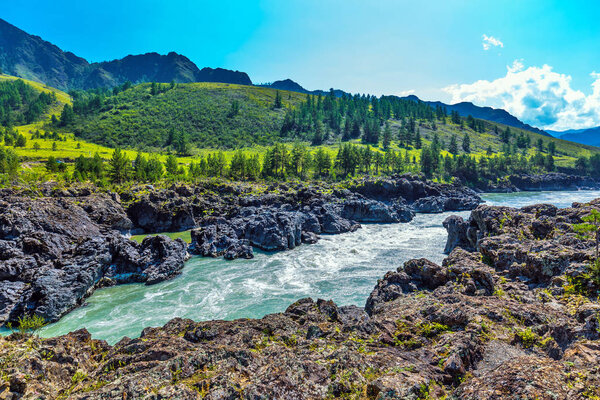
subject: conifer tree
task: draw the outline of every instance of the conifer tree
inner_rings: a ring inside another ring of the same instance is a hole
[[[277,90],[273,106],[273,108],[278,109],[282,107],[282,101],[281,97],[280,92],[281,91]]]
[[[124,152],[122,152],[120,148],[116,148],[109,162],[109,177],[111,182],[118,184],[122,183],[128,180],[129,176],[130,166],[130,162],[128,158]]]
[[[420,131],[420,129],[417,129],[415,139],[415,148],[417,149],[421,149],[422,147],[422,141]]]
[[[471,150],[470,145],[470,138],[468,134],[469,133],[465,133],[462,144],[463,151],[466,153],[470,153]]]
[[[448,151],[452,154],[458,154],[458,147],[457,138],[455,134],[454,133],[451,137],[450,143],[448,149]]]
[[[392,133],[391,128],[389,122],[386,122],[383,134],[382,145],[385,150],[389,149],[391,143]]]

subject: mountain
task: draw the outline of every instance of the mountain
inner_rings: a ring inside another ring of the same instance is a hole
[[[526,130],[546,136],[552,136],[544,131],[524,123],[514,116],[502,109],[496,109],[489,107],[483,107],[477,106],[470,102],[463,102],[451,105],[437,101],[426,101],[420,100],[416,95],[410,95],[404,98],[416,101],[421,101],[433,107],[445,107],[448,112],[455,111],[464,117],[470,115],[475,118],[499,123],[513,127]]]
[[[289,79],[275,81],[275,82],[257,85],[264,87],[280,90],[285,90],[294,92],[303,93],[314,95],[327,95],[331,91],[317,90],[309,91],[296,82],[288,78]],[[333,91],[335,96],[340,97],[347,93],[339,89],[329,89]]]
[[[92,70],[83,84],[84,88],[97,87],[113,87],[128,81],[135,83],[150,82],[169,82],[174,81],[179,83],[200,82],[218,82],[251,85],[251,81],[246,73],[219,68],[215,69],[209,68],[198,69],[196,65],[185,56],[172,52],[164,56],[154,52],[141,55],[130,55],[118,60],[106,62],[91,64]]]
[[[561,131],[547,131],[551,134],[556,137],[566,140],[582,144],[590,145],[600,147],[600,126],[598,127],[584,129]]]
[[[219,68],[215,69],[207,68],[200,69],[185,56],[172,52],[166,55],[151,53],[139,55],[130,55],[118,60],[96,63],[90,63],[84,59],[61,49],[37,36],[30,35],[0,18],[0,68],[4,73],[43,83],[62,90],[83,89],[102,87],[112,87],[130,81],[134,83],[149,82],[218,82],[251,85],[251,81],[246,73]]]
[[[72,53],[63,51],[56,46],[36,36],[31,35],[0,19],[0,67],[4,73],[43,83],[61,89],[66,89],[75,76],[81,76],[86,73],[89,68],[89,63],[84,59],[76,56]]]

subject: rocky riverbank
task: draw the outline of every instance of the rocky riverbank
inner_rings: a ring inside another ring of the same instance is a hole
[[[267,185],[230,183],[211,181],[194,186],[174,186],[169,188],[135,187],[122,191],[121,195],[87,187],[60,188],[48,186],[37,192],[9,189],[0,190],[0,324],[15,322],[24,315],[35,314],[50,322],[56,321],[63,315],[81,304],[97,287],[134,282],[155,283],[178,276],[188,255],[188,245],[180,240],[174,241],[164,236],[148,238],[139,244],[124,237],[123,233],[176,231],[198,227],[192,234],[193,241],[189,251],[204,256],[253,257],[253,248],[271,251],[291,249],[302,243],[314,243],[321,234],[331,234],[351,231],[359,228],[361,222],[393,223],[410,221],[414,212],[438,212],[446,210],[473,209],[481,200],[473,191],[457,186],[435,184],[412,176],[402,176],[391,179],[366,179],[354,181],[345,188],[327,184],[286,183]]]
[[[484,192],[507,193],[523,191],[551,191],[574,190],[583,190],[600,189],[600,181],[591,177],[554,172],[543,174],[529,174],[511,175],[503,179],[496,182],[489,182],[478,186],[478,189]]]
[[[449,255],[440,266],[424,259],[412,260],[382,277],[363,307],[339,306],[330,301],[302,299],[289,306],[284,313],[268,315],[259,320],[214,321],[198,322],[176,318],[161,328],[146,328],[139,339],[125,338],[113,346],[92,338],[85,330],[47,340],[16,333],[0,340],[0,375],[4,382],[0,388],[3,398],[62,398],[85,399],[115,398],[246,399],[324,399],[328,398],[371,399],[579,399],[600,397],[600,306],[598,299],[600,276],[590,267],[595,245],[594,239],[577,236],[573,227],[593,208],[600,207],[600,200],[588,205],[577,204],[566,210],[547,205],[519,208],[479,206],[467,221],[454,218],[447,224],[450,236]]]
[[[21,316],[34,313],[51,322],[56,321],[63,315],[79,305],[95,288],[110,284],[137,282],[155,283],[179,274],[187,255],[184,241],[174,241],[164,236],[149,238],[138,244],[124,237],[120,232],[131,229],[133,225],[123,210],[117,195],[96,194],[87,195],[33,198],[18,196],[4,196],[0,202],[0,323],[15,321]]]
[[[218,257],[223,256],[228,259],[253,257],[253,247],[266,251],[278,251],[291,249],[303,243],[315,243],[321,234],[336,234],[353,231],[359,228],[361,223],[395,223],[411,221],[415,212],[426,213],[437,213],[445,211],[472,210],[482,201],[475,192],[465,187],[432,183],[415,176],[405,175],[387,179],[364,179],[353,181],[342,186],[294,184],[275,184],[267,188],[264,194],[254,194],[251,186],[243,187],[237,186],[233,192],[227,187],[211,188],[219,193],[207,195],[207,187],[202,187],[161,193],[159,202],[155,193],[139,196],[127,210],[133,222],[150,230],[169,228],[179,230],[197,226],[192,232],[191,252],[205,256]]]

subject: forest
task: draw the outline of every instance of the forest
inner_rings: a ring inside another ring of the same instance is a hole
[[[56,97],[54,93],[50,92],[39,92],[22,80],[18,79],[9,81],[0,81],[0,125],[7,127],[28,124],[33,122],[40,118],[48,109],[50,105],[56,101]]]

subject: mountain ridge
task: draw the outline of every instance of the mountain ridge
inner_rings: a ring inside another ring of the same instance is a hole
[[[320,90],[308,90],[306,89],[296,82],[289,78],[287,78],[282,80],[278,80],[271,83],[265,83],[257,85],[258,86],[270,88],[280,90],[284,90],[315,95],[325,95],[329,94],[332,89],[336,97],[340,97],[347,93],[347,95],[351,94],[340,89],[335,89],[331,88],[330,91]]]
[[[445,108],[449,111],[457,111],[461,116],[466,117],[470,115],[475,118],[482,119],[495,122],[541,134],[547,136],[551,136],[550,134],[540,129],[527,124],[523,122],[505,110],[484,106],[478,106],[470,102],[462,102],[454,104],[449,104],[438,101],[426,101],[421,99],[414,95],[410,95],[402,98],[410,99],[414,101],[421,101],[433,107],[441,106]]]
[[[32,35],[0,18],[0,68],[5,73],[45,84],[62,90],[87,89],[102,87],[113,87],[128,81],[135,83],[152,82],[169,82],[174,81],[178,83],[199,82],[219,82],[252,85],[247,73],[219,68],[198,68],[189,58],[174,52],[162,55],[155,52],[126,56],[120,59],[95,63],[91,63],[71,52],[65,51],[38,36]]]
[[[572,141],[577,143],[595,146],[600,147],[600,126],[596,127],[580,129],[573,129],[565,131],[547,131],[552,135],[561,139]]]

